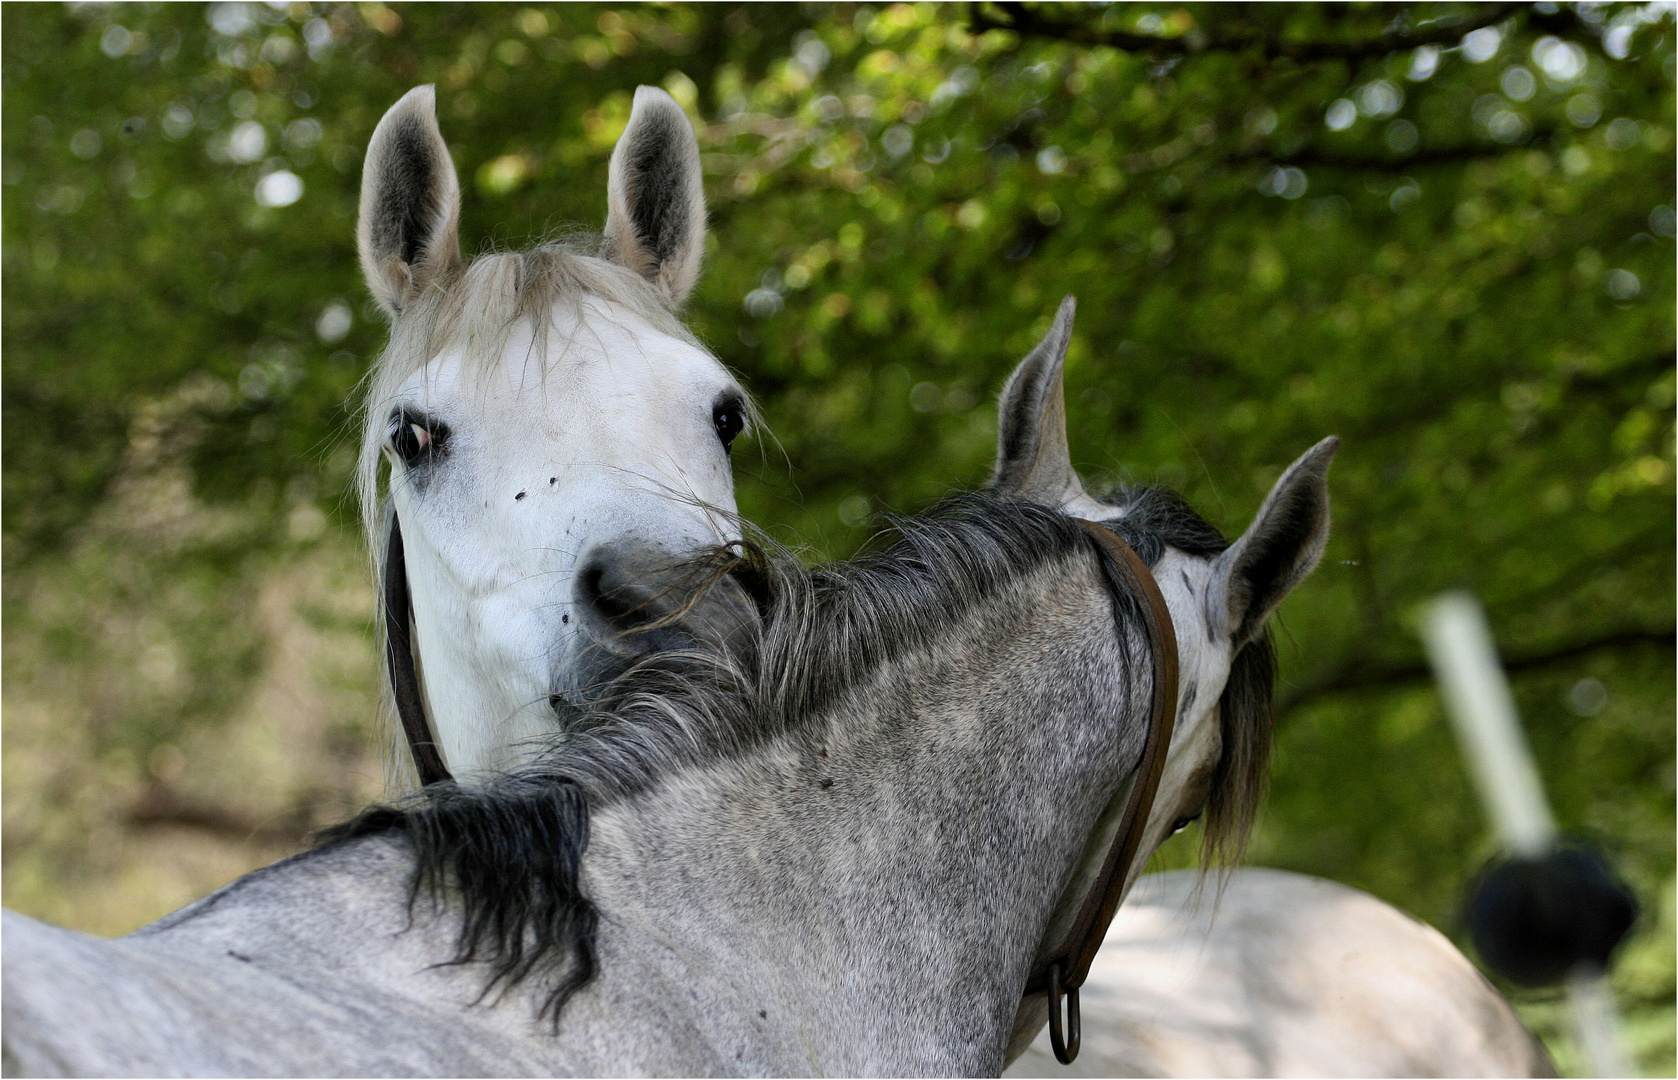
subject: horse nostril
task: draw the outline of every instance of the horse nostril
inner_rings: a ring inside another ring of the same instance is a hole
[[[685,559],[653,545],[631,541],[596,548],[588,553],[575,580],[574,595],[581,631],[599,651],[627,660],[669,650],[687,650],[706,642],[734,652],[747,647],[761,615],[748,586],[726,573],[719,575],[715,558]]]
[[[578,602],[616,633],[625,633],[659,620],[658,596],[641,584],[633,564],[621,558],[612,558],[604,553],[588,561],[577,577]]]
[[[727,576],[750,603],[759,619],[766,618],[771,604],[770,581],[760,565],[750,561],[741,561],[727,571]]]

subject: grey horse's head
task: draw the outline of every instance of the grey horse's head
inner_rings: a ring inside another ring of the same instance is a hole
[[[1275,659],[1267,623],[1281,600],[1317,566],[1326,545],[1330,518],[1327,473],[1340,440],[1326,437],[1291,464],[1273,486],[1247,530],[1231,543],[1175,493],[1151,487],[1121,487],[1098,497],[1090,494],[1071,464],[1064,399],[1064,369],[1076,304],[1067,296],[1046,336],[1013,372],[1000,398],[997,458],[990,490],[1054,507],[1070,515],[1100,522],[1118,532],[1148,563],[1170,607],[1180,648],[1179,714],[1153,814],[1146,852],[1190,821],[1205,815],[1205,856],[1239,855],[1263,790],[1271,737]]]

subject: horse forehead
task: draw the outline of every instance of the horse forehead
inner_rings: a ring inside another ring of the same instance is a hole
[[[1154,576],[1171,614],[1179,655],[1179,694],[1185,719],[1198,716],[1217,698],[1228,673],[1229,657],[1228,643],[1212,632],[1207,623],[1206,595],[1213,583],[1213,563],[1210,559],[1188,555],[1174,548],[1167,547],[1153,569]]]
[[[732,378],[716,359],[702,348],[665,332],[631,309],[589,294],[576,303],[557,302],[552,310],[545,362],[548,371],[613,394],[667,397],[689,386],[713,390],[734,384]],[[525,325],[521,345],[526,352],[532,340],[531,328]]]
[[[1221,746],[1221,733],[1216,718],[1220,695],[1228,676],[1230,656],[1227,640],[1208,631],[1205,598],[1213,583],[1212,560],[1186,554],[1168,545],[1152,571],[1171,614],[1179,657],[1178,710],[1156,803],[1156,812],[1164,821],[1188,808],[1177,802],[1214,760]]]
[[[521,319],[509,330],[499,356],[489,362],[472,356],[458,344],[438,354],[410,377],[404,391],[423,400],[446,401],[469,394],[480,405],[499,405],[525,413],[531,401],[544,399],[550,405],[568,402],[596,406],[613,401],[636,401],[641,407],[684,398],[683,390],[716,391],[736,386],[731,374],[708,351],[663,331],[629,308],[590,295],[554,302],[545,334],[539,335],[530,318]]]
[[[1203,599],[1212,582],[1212,560],[1186,554],[1167,545],[1151,571],[1171,612],[1180,651],[1187,655],[1188,647],[1199,646],[1207,642],[1206,626]]]

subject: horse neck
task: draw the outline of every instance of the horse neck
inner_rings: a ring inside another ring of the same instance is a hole
[[[981,1073],[998,1071],[1033,956],[1097,817],[1140,752],[1146,705],[1118,685],[1122,657],[1110,601],[1089,560],[1026,577],[953,620],[936,641],[894,656],[813,719],[741,756],[677,774],[644,794],[595,814],[587,871],[589,891],[604,912],[602,976],[614,978],[614,957],[638,957],[618,974],[650,964],[671,982],[695,984],[701,1000],[730,1003],[717,1013],[760,1018],[793,1056],[775,1067],[806,1073]],[[656,944],[641,927],[659,927]]]

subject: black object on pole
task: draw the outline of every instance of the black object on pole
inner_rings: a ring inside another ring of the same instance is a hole
[[[1487,966],[1516,982],[1534,987],[1558,983],[1580,964],[1605,972],[1612,954],[1634,922],[1638,906],[1629,888],[1615,875],[1602,853],[1590,846],[1571,844],[1557,847],[1541,857],[1510,857],[1494,860],[1481,872],[1469,895],[1466,914],[1470,937]]]

